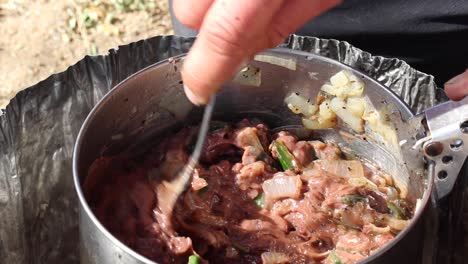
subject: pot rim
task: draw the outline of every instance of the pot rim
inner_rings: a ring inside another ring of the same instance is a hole
[[[91,110],[83,123],[77,136],[73,152],[72,162],[73,178],[75,190],[78,196],[80,205],[86,214],[101,232],[116,246],[131,256],[143,263],[150,264],[155,264],[157,263],[141,255],[123,243],[111,234],[102,224],[93,213],[86,200],[83,193],[78,170],[78,164],[81,148],[82,139],[95,115],[99,112],[105,102],[113,97],[114,93],[126,83],[138,77],[141,73],[168,63],[172,60],[177,60],[185,57],[188,54],[184,53],[176,56],[171,57],[148,66],[140,70],[126,78],[111,89],[99,101]],[[360,264],[371,262],[389,250],[399,242],[416,224],[423,213],[432,194],[434,182],[434,176],[433,165],[426,170],[428,180],[423,195],[420,199],[421,203],[407,227],[403,230],[387,244],[379,249],[369,256],[358,262]],[[313,53],[285,48],[275,48],[264,51],[260,54],[281,54],[301,56],[309,60],[314,58],[334,64],[336,64],[345,69],[360,73],[386,91],[396,100],[401,102],[409,117],[415,117],[414,113],[410,110],[409,106],[391,90],[364,72],[339,61],[320,55]]]

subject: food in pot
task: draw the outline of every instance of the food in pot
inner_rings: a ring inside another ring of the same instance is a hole
[[[322,85],[315,102],[301,94],[294,92],[287,96],[284,100],[290,110],[294,113],[302,116],[302,123],[304,127],[311,130],[326,129],[338,126],[342,129],[348,127],[348,131],[357,135],[365,134],[364,138],[370,139],[371,142],[385,146],[385,148],[401,159],[401,150],[398,141],[397,130],[392,122],[392,118],[398,118],[399,111],[393,111],[390,106],[384,106],[380,109],[376,109],[370,100],[363,94],[365,86],[364,82],[360,78],[348,71],[343,70],[330,77],[328,82]],[[399,188],[402,197],[407,197],[409,187],[408,177],[399,175],[395,175],[394,180],[394,185]],[[341,124],[337,123],[341,120]]]
[[[402,198],[398,189],[392,185],[392,178],[360,160],[346,160],[337,146],[331,143],[312,139],[300,140],[294,135],[286,131],[273,134],[263,122],[251,120],[243,120],[236,123],[213,122],[199,163],[192,178],[191,185],[179,198],[171,217],[158,210],[165,201],[157,199],[157,191],[163,180],[169,180],[186,164],[193,146],[197,128],[186,127],[175,134],[161,138],[149,152],[143,155],[124,154],[101,157],[94,162],[84,183],[85,196],[94,213],[102,224],[118,239],[142,255],[159,263],[354,263],[365,258],[394,238],[407,224],[413,213],[413,204]]]
[[[343,70],[330,77],[329,81],[321,86],[321,91],[317,96],[316,103],[298,93],[292,93],[285,98],[285,103],[292,112],[303,116],[302,122],[304,126],[309,129],[322,129],[334,127],[337,123],[338,118],[356,133],[364,133],[366,123],[369,129],[381,136],[385,142],[392,146],[398,146],[396,130],[388,120],[386,111],[377,111],[372,105],[363,95],[365,86],[364,82],[351,72]]]

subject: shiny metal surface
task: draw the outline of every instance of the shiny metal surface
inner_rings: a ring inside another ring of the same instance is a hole
[[[435,163],[435,182],[438,198],[442,198],[450,193],[454,185],[468,154],[468,131],[463,129],[462,124],[468,121],[468,96],[462,100],[457,102],[449,101],[425,110],[425,115],[428,128],[428,137],[423,146],[426,158]]]
[[[216,99],[216,96],[211,97],[209,102],[206,106],[204,111],[202,120],[194,149],[187,163],[174,179],[169,182],[164,180],[158,191],[158,200],[162,200],[165,201],[164,206],[160,206],[159,210],[170,217],[174,208],[176,202],[179,196],[183,193],[190,181],[192,175],[201,155],[211,120]]]
[[[73,167],[75,185],[80,202],[81,249],[82,263],[152,263],[115,239],[99,222],[93,214],[86,201],[81,188],[82,183],[92,162],[104,153],[113,153],[126,149],[138,150],[145,148],[147,142],[166,129],[187,122],[199,122],[202,111],[193,107],[184,96],[179,70],[183,55],[154,65],[130,77],[110,91],[96,106],[86,120],[78,136],[74,153]],[[407,138],[406,134],[414,136],[420,125],[409,126],[405,121],[410,120],[414,116],[407,106],[396,95],[366,75],[336,61],[309,53],[276,48],[263,54],[295,61],[295,70],[269,63],[257,61],[252,62],[252,66],[257,67],[261,70],[261,84],[257,87],[243,85],[236,82],[226,84],[217,96],[217,104],[214,110],[214,118],[231,119],[239,117],[259,117],[268,123],[271,127],[300,124],[300,118],[292,113],[283,103],[284,96],[293,91],[314,98],[323,83],[339,70],[346,69],[352,71],[364,80],[366,87],[366,94],[376,109],[390,106],[394,108],[395,123],[401,138]],[[374,144],[376,148],[371,144],[366,145],[368,151],[362,153],[363,157],[381,167],[387,167],[392,164],[393,168],[405,172],[411,187],[409,195],[415,199],[421,199],[421,206],[416,212],[408,227],[398,235],[395,239],[362,262],[385,263],[385,253],[398,244],[401,239],[406,236],[418,221],[432,193],[433,173],[423,171],[423,160],[412,154],[386,151],[387,156],[375,155],[383,150],[378,141]],[[189,118],[183,119],[187,112]]]

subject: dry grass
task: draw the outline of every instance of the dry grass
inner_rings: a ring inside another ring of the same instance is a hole
[[[168,11],[168,0],[97,0],[93,1],[73,0],[0,0],[0,108],[4,107],[11,98],[20,90],[32,85],[54,73],[65,70],[68,66],[80,60],[83,56],[104,53],[109,49],[131,42],[157,35],[172,34],[172,28]]]

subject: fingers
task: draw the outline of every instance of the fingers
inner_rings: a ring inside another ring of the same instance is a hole
[[[214,1],[215,0],[174,0],[173,3],[174,14],[180,22],[186,26],[191,28],[197,30],[199,29],[202,23],[206,13]]]
[[[298,30],[303,25],[311,19],[317,16],[331,8],[339,4],[342,0],[294,0],[292,1],[286,1],[279,12],[275,16],[269,29],[270,33],[268,34],[269,38],[268,48],[273,47],[279,44],[290,34]]]
[[[445,91],[448,97],[453,100],[460,100],[464,98],[464,97],[468,95],[468,69],[463,73],[461,74],[456,76],[447,82],[444,86]]]
[[[262,48],[266,34],[273,17],[280,10],[284,0],[217,0],[209,8],[202,23],[198,37],[184,62],[182,75],[187,94],[190,100],[197,104],[205,104],[209,98],[221,85],[232,77],[246,59]]]

